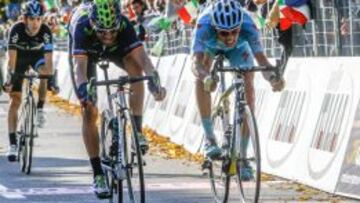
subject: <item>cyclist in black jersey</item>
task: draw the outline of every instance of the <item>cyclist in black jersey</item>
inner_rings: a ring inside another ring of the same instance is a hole
[[[13,25],[10,31],[8,43],[8,72],[6,80],[3,86],[5,92],[8,92],[10,96],[10,105],[8,115],[8,128],[10,144],[7,156],[9,161],[15,161],[17,154],[17,142],[16,138],[17,114],[19,107],[21,103],[22,79],[14,77],[14,74],[24,74],[30,67],[41,74],[51,74],[53,70],[52,57],[53,44],[52,43],[52,35],[50,29],[44,24],[42,22],[44,12],[42,7],[38,1],[33,0],[26,3],[23,15],[23,20]],[[47,84],[47,80],[40,80],[39,93],[39,99],[37,104],[38,112],[38,124],[40,128],[45,121],[43,108],[46,97]]]
[[[70,53],[72,57],[71,64],[74,70],[75,88],[78,97],[82,105],[83,127],[83,137],[90,160],[94,175],[94,180],[93,189],[98,198],[105,198],[109,195],[109,190],[106,185],[104,173],[101,167],[99,155],[99,141],[96,123],[98,112],[94,98],[95,92],[89,90],[88,80],[96,76],[96,63],[100,60],[108,60],[126,71],[129,76],[153,75],[155,79],[149,82],[148,85],[150,91],[156,100],[163,100],[167,91],[160,85],[160,79],[144,49],[143,45],[137,37],[135,30],[127,18],[121,15],[119,5],[115,0],[97,0],[92,3],[82,3],[74,12],[69,26],[70,40]],[[148,147],[147,140],[142,134],[142,120],[144,93],[144,83],[135,83],[130,86],[132,93],[129,98],[136,129],[139,133],[139,143],[142,151],[146,151]]]

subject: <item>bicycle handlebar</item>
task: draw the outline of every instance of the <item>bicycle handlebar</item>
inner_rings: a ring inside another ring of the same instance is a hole
[[[213,69],[211,70],[211,74],[213,77],[217,77],[215,76],[217,72],[231,72],[235,73],[244,74],[250,72],[268,72],[270,71],[275,73],[276,74],[269,79],[272,80],[278,80],[282,77],[282,73],[281,68],[282,68],[284,64],[280,64],[280,61],[277,60],[276,63],[277,62],[276,66],[262,66],[244,67],[240,67],[234,66],[233,68],[229,67],[225,67],[225,69],[223,65],[220,66],[223,68],[219,68],[217,64],[216,66],[216,63],[223,63],[225,56],[222,54],[218,54],[220,55],[215,56],[215,64],[213,65]]]
[[[52,79],[54,75],[39,75],[35,74],[37,75],[20,74],[15,73],[13,76],[15,78],[31,79]]]
[[[154,77],[152,76],[143,76],[133,77],[125,76],[121,76],[117,79],[112,80],[96,81],[92,80],[91,79],[90,86],[101,86],[114,85],[123,86],[127,84],[130,84],[146,80],[150,80]]]
[[[250,72],[271,71],[275,72],[279,69],[276,67],[274,67],[270,66],[272,67],[262,66],[255,66],[257,67],[253,67],[249,69],[242,69],[228,68],[216,69],[217,72],[231,72],[238,73],[242,74]]]

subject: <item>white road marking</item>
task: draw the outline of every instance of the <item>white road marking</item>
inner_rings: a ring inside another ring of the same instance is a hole
[[[90,186],[70,187],[60,187],[38,188],[22,188],[10,189],[0,184],[0,195],[8,199],[24,199],[28,196],[53,195],[53,196],[58,195],[64,195],[85,194],[94,194]],[[180,183],[179,182],[175,183],[150,183],[146,185],[146,191],[159,191],[163,190],[167,191],[186,190],[195,190],[210,189],[210,184],[207,182],[184,182]],[[253,184],[246,184],[245,187],[248,188],[254,188]],[[267,184],[263,184],[261,188],[267,188],[270,186]],[[232,189],[237,187],[234,183]],[[270,183],[279,182],[281,181],[273,181]]]
[[[0,196],[2,196],[8,199],[25,199],[25,196],[24,196],[20,193],[15,190],[9,189],[3,185],[0,184]]]

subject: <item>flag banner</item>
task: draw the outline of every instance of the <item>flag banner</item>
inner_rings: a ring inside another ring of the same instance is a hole
[[[199,5],[197,1],[198,0],[193,0],[185,4],[185,6],[184,6],[177,11],[178,14],[181,19],[182,19],[184,23],[189,24],[190,24],[193,19],[195,19],[198,13],[198,9]]]
[[[310,17],[310,9],[308,5],[304,4],[298,7],[292,7],[285,4],[285,0],[280,0],[279,2],[280,16],[280,28],[281,30],[285,30],[289,29],[292,25],[294,23],[301,25],[305,25]]]

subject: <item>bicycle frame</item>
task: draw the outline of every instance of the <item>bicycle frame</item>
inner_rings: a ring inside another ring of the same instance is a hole
[[[117,133],[113,137],[112,141],[117,143],[117,160],[115,162],[116,165],[114,167],[104,164],[102,164],[105,169],[112,172],[112,173],[117,179],[121,180],[125,179],[124,170],[125,167],[122,162],[125,158],[123,151],[125,143],[122,142],[123,138],[120,136],[124,136],[124,131],[123,133],[124,126],[121,125],[123,124],[120,119],[124,118],[124,114],[129,110],[128,107],[125,95],[125,88],[118,88],[115,93],[111,93],[110,89],[110,85],[106,85],[106,90],[108,103],[110,112],[106,111],[108,114],[106,115],[107,119],[105,120],[110,121],[116,119],[119,126],[117,126]],[[109,63],[106,61],[99,64],[100,68],[103,70],[105,79],[106,81],[109,80],[107,69],[109,67]],[[113,101],[116,104],[114,109]],[[112,123],[110,122],[106,125],[111,125]]]
[[[223,117],[222,118],[222,126],[227,126],[230,128],[232,127],[233,129],[225,129],[224,137],[232,147],[225,148],[225,154],[230,155],[231,159],[237,158],[233,156],[236,154],[236,149],[235,145],[240,144],[239,140],[241,129],[240,131],[240,126],[243,121],[242,117],[245,107],[247,103],[245,95],[245,83],[243,74],[233,74],[232,84],[226,89],[225,77],[224,73],[220,71],[220,89],[221,93],[220,98],[213,111],[216,113],[212,116],[219,115],[220,112],[224,114],[219,116]],[[234,121],[233,126],[230,126],[230,107],[229,96],[235,91],[234,104]],[[217,69],[223,69],[223,58],[221,54],[215,62],[214,67]],[[235,136],[231,137],[231,131],[238,133]],[[232,159],[231,162],[235,162]]]

